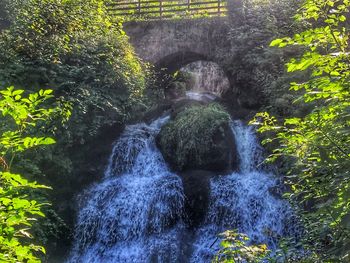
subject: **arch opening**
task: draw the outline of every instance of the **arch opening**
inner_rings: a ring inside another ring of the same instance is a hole
[[[226,92],[230,89],[230,84],[229,80],[224,71],[217,63],[203,60],[200,60],[195,62],[190,63],[179,69],[179,71],[188,76],[190,85],[189,92],[192,92],[194,95],[198,93],[208,93],[220,97]],[[191,96],[191,93],[188,94]]]
[[[230,81],[226,73],[218,63],[209,59],[204,55],[193,52],[183,51],[185,52],[177,52],[170,55],[166,56],[156,63],[156,67],[160,73],[160,78],[162,81],[166,90],[166,94],[168,98],[175,99],[185,96],[191,99],[200,100],[213,100],[220,97],[230,89]]]
[[[164,57],[155,64],[156,68],[165,74],[172,74],[180,69],[186,65],[196,61],[204,60],[208,60],[208,58],[204,55],[195,52],[187,51],[180,51],[182,52],[177,52],[166,56]]]

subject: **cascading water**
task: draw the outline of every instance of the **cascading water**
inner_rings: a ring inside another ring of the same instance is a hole
[[[247,234],[253,242],[266,243],[274,249],[278,237],[296,232],[289,223],[294,217],[288,203],[273,196],[268,190],[277,184],[274,176],[257,168],[262,159],[260,147],[251,128],[237,121],[232,123],[232,130],[235,137],[240,160],[240,171],[227,175],[211,178],[210,202],[206,217],[202,225],[194,230],[189,230],[183,222],[185,198],[181,178],[169,170],[155,143],[155,137],[169,117],[163,117],[148,125],[144,123],[128,126],[115,145],[103,181],[85,190],[80,199],[80,210],[77,221],[74,245],[68,262],[95,262],[111,263],[128,262],[157,262],[161,263],[184,262],[202,263],[210,262],[219,248],[219,242],[215,242],[219,233],[229,229],[238,229],[239,232]]]
[[[182,183],[178,176],[170,172],[161,154],[157,149],[155,143],[155,137],[161,126],[169,117],[165,117],[157,120],[150,125],[142,124],[128,126],[114,148],[104,180],[100,183],[91,187],[83,194],[82,207],[78,217],[76,229],[75,242],[71,257],[67,262],[155,262],[174,262],[178,261],[180,247],[178,234],[183,226],[181,222],[184,200]]]
[[[276,178],[271,174],[265,172],[258,168],[258,164],[262,163],[262,150],[256,138],[252,127],[244,126],[239,120],[231,123],[231,128],[235,138],[240,160],[240,167],[239,172],[235,172],[229,175],[212,178],[209,210],[204,223],[199,229],[196,234],[197,237],[193,244],[193,253],[190,262],[197,263],[211,262],[215,254],[219,247],[220,242],[216,242],[218,234],[223,232],[228,229],[235,229],[240,233],[247,234],[252,242],[260,244],[268,244],[270,249],[276,248],[278,238],[284,236],[289,236],[297,233],[297,228],[296,219],[289,205],[286,201],[277,198],[270,194],[270,189],[276,185]]]

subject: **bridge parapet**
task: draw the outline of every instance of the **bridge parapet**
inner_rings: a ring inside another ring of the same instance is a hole
[[[126,20],[151,20],[149,19],[157,20],[181,18],[194,18],[203,17],[226,16],[227,12],[227,0],[111,0],[108,4],[108,9],[112,15],[121,16]]]
[[[227,38],[229,27],[229,20],[225,17],[217,17],[213,18],[188,19],[178,20],[150,21],[134,22],[129,22],[124,25],[124,29],[129,37],[131,42],[140,58],[161,68],[169,68],[169,71],[174,71],[187,64],[199,60],[206,60],[215,62],[220,64],[220,56],[224,55],[223,52],[228,52],[227,47],[229,46]]]

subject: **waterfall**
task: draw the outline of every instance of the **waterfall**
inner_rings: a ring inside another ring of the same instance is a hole
[[[198,228],[189,230],[183,221],[185,197],[181,177],[170,171],[155,143],[155,138],[163,125],[170,117],[162,117],[148,125],[143,123],[128,126],[114,146],[103,180],[90,187],[79,196],[79,212],[76,225],[74,244],[67,263],[90,262],[116,263],[123,262],[147,263],[152,262],[166,263],[179,262],[188,262],[199,263],[210,262],[219,248],[219,242],[215,242],[218,234],[228,229],[235,229],[248,235],[253,242],[268,244],[271,249],[276,247],[278,237],[295,233],[293,213],[288,203],[270,194],[270,188],[276,185],[275,176],[257,167],[262,160],[262,150],[257,141],[253,129],[237,121],[232,122],[231,127],[236,141],[240,162],[240,170],[231,174],[213,177],[210,182],[210,204],[204,221]]]
[[[230,86],[229,81],[225,73],[221,67],[217,64],[213,62],[207,61],[198,61],[191,63],[180,69],[180,71],[184,72],[188,74],[192,77],[192,84],[191,91],[198,93],[204,93],[211,94],[211,96],[215,95],[219,97],[226,91],[228,90]]]
[[[77,221],[74,247],[68,262],[112,262],[174,262],[178,261],[180,242],[178,235],[183,227],[181,222],[184,200],[182,182],[178,176],[170,172],[161,154],[155,146],[155,137],[161,126],[169,117],[158,119],[158,120],[149,125],[143,123],[126,127],[125,131],[114,147],[112,155],[103,181],[91,187],[82,195],[81,206]]]
[[[267,244],[270,249],[275,249],[277,245],[277,241],[279,237],[296,235],[298,231],[297,226],[297,220],[287,201],[276,198],[270,193],[270,189],[276,185],[276,177],[272,174],[266,172],[258,168],[258,164],[263,160],[262,155],[262,148],[258,143],[252,127],[245,126],[239,121],[235,121],[231,123],[231,128],[235,138],[240,161],[240,168],[238,172],[234,172],[229,175],[212,178],[211,183],[210,203],[208,212],[204,223],[199,229],[196,234],[196,238],[193,244],[193,253],[190,262],[197,263],[211,262],[211,261],[219,247],[220,242],[216,242],[218,234],[223,232],[228,229],[235,229],[240,233],[247,234],[252,243]]]

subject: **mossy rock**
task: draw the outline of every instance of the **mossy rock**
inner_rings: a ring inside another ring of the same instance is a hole
[[[207,103],[190,99],[186,98],[184,98],[176,101],[175,101],[171,107],[171,118],[174,119],[178,116],[177,115],[188,108],[190,108],[196,106],[202,106],[209,104]]]
[[[157,137],[157,144],[165,159],[175,171],[182,171],[190,169],[198,169],[216,171],[228,171],[236,167],[237,162],[235,141],[229,125],[230,117],[228,113],[219,104],[214,103],[207,105],[195,105],[186,107],[180,112],[176,114],[174,118],[163,127]]]

